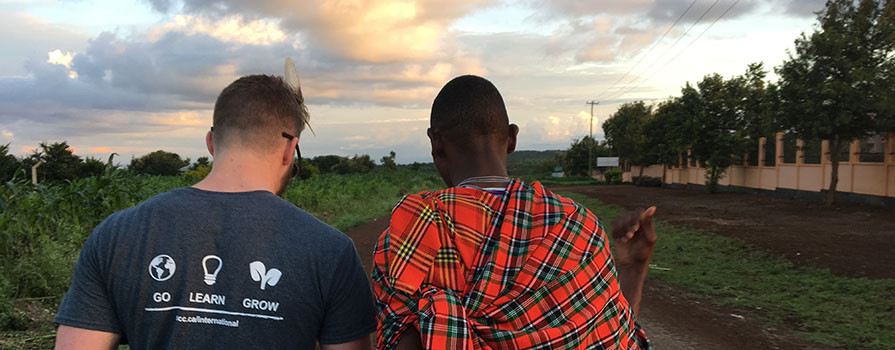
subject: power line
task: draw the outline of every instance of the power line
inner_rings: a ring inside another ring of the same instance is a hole
[[[663,41],[664,39],[670,32],[690,10],[697,1],[698,0],[693,0],[687,8],[677,19],[665,32],[660,38],[660,39],[653,43],[649,50],[632,66],[630,68],[624,75],[617,80],[609,87],[597,96],[594,100],[598,100],[601,96],[602,97],[613,88],[619,84],[624,78],[628,77],[631,72],[655,49],[657,45]]]
[[[616,98],[620,96],[618,93],[625,90],[629,88],[632,84],[640,79],[644,73],[648,72],[654,66],[678,44],[683,38],[687,36],[692,29],[701,22],[704,17],[717,5],[720,0],[715,0],[710,7],[706,9],[703,13],[687,30],[682,36],[678,37],[676,41],[667,49],[655,60],[640,74],[635,78],[627,83],[626,85],[610,95],[611,97],[606,99],[612,99]]]
[[[620,97],[637,88],[660,72],[669,64],[675,60],[688,49],[697,41],[735,6],[740,0],[736,0],[717,18],[691,42],[673,57],[652,74],[637,85],[623,92],[615,97]]]

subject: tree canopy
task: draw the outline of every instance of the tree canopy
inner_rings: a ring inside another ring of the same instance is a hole
[[[644,126],[649,122],[653,115],[652,106],[645,104],[642,100],[623,104],[603,125],[606,141],[617,154],[621,158],[629,161],[633,164],[646,166],[657,162],[655,154],[647,149],[646,139],[644,133]]]
[[[895,1],[863,0],[829,0],[824,10],[818,14],[818,27],[809,35],[803,34],[795,40],[795,50],[777,70],[780,80],[779,94],[782,126],[804,139],[828,139],[832,169],[827,204],[833,204],[836,190],[841,150],[851,141],[893,127],[893,91],[895,56]]]
[[[190,164],[190,158],[182,159],[178,154],[161,150],[158,150],[137,158],[132,159],[128,169],[136,173],[151,175],[160,175],[171,176],[180,174],[180,169]]]

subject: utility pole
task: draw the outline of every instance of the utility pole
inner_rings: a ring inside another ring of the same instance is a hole
[[[597,101],[587,101],[586,104],[589,104],[591,108],[590,131],[590,137],[593,143],[594,142],[593,137],[593,121],[594,115],[593,111],[594,105],[598,105],[600,103]],[[589,151],[588,164],[588,177],[592,177],[592,168],[593,164],[592,157],[592,152],[593,144],[588,147]]]

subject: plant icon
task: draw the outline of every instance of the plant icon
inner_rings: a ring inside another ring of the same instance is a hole
[[[252,279],[257,282],[260,282],[260,289],[264,291],[267,285],[274,286],[278,283],[282,274],[280,270],[273,268],[267,271],[264,264],[259,261],[255,261],[249,264]]]

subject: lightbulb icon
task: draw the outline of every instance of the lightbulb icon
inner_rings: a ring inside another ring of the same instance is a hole
[[[218,256],[212,255],[208,255],[203,258],[202,263],[205,275],[204,276],[204,282],[208,285],[215,285],[217,275],[220,271],[222,267],[222,260]],[[209,272],[213,270],[213,272]]]

